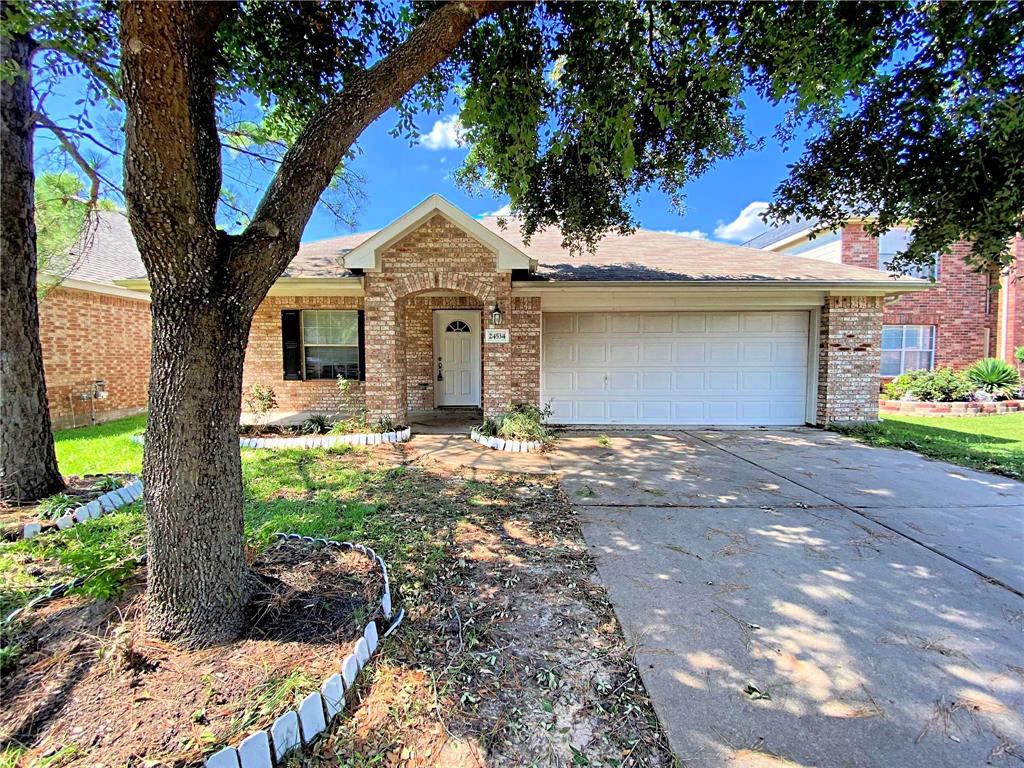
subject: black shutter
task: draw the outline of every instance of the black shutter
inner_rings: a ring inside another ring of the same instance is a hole
[[[284,380],[300,380],[302,376],[301,345],[300,341],[301,331],[300,310],[283,310],[281,319],[283,352]]]
[[[365,342],[364,311],[359,309],[357,322],[358,328],[358,360],[359,370],[358,379],[365,382]]]

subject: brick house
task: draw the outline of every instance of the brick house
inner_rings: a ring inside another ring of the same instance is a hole
[[[933,267],[912,272],[913,277],[936,280],[930,290],[890,297],[884,301],[882,350],[880,370],[883,380],[912,369],[944,367],[963,368],[984,357],[997,356],[1012,362],[1014,348],[1024,343],[1024,247],[1019,236],[1010,245],[1016,255],[1012,265],[1000,275],[978,273],[963,260],[970,248],[969,241],[955,243],[950,253],[939,257]],[[852,222],[840,231],[821,233],[811,240],[813,222],[801,221],[770,230],[747,242],[746,246],[782,254],[816,259],[831,263],[885,269],[892,256],[907,247],[909,235],[906,228],[898,228],[877,237],[868,234],[863,222]]]
[[[515,402],[550,403],[552,422],[563,424],[714,424],[781,425],[876,419],[883,304],[887,296],[927,289],[927,282],[907,278],[895,279],[874,269],[787,256],[642,230],[627,237],[608,235],[593,253],[573,257],[562,245],[561,233],[549,229],[524,243],[511,219],[503,230],[496,219],[476,220],[435,194],[380,231],[306,243],[256,312],[245,357],[244,388],[260,383],[274,388],[281,412],[334,412],[340,407],[337,378],[345,378],[373,417],[388,416],[407,424],[411,413],[449,408],[477,408],[491,414]],[[146,291],[145,279],[118,281],[125,288]]]
[[[145,273],[137,248],[124,213],[100,212],[95,226],[82,245],[73,252],[71,267],[56,286],[47,291],[40,302],[40,332],[49,408],[53,426],[58,429],[105,421],[143,412],[146,408],[149,378],[151,322],[149,295],[120,287],[115,281]]]

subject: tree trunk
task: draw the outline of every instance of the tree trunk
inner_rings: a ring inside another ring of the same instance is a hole
[[[21,502],[36,500],[62,490],[65,486],[57,466],[45,384],[39,328],[36,236],[34,214],[33,134],[31,120],[30,62],[33,49],[32,41],[27,35],[17,34],[0,40],[3,62],[16,64],[20,72],[11,82],[0,82],[0,113],[2,117],[0,159],[3,175],[0,191],[0,381],[0,495],[6,500]]]
[[[187,646],[203,646],[231,640],[244,628],[244,607],[249,596],[243,532],[243,501],[238,431],[241,403],[242,366],[252,312],[239,312],[225,296],[169,294],[162,289],[153,295],[151,380],[144,460],[145,496],[148,519],[149,578],[147,596],[149,631]]]

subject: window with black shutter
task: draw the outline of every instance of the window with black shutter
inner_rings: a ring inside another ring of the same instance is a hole
[[[302,380],[301,320],[301,312],[297,310],[283,310],[281,323],[282,329],[284,380]]]

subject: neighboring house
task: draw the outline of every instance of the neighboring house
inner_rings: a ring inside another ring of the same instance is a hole
[[[101,422],[141,412],[146,408],[150,358],[150,303],[147,295],[119,287],[114,281],[145,273],[126,217],[119,211],[98,212],[96,226],[72,255],[72,266],[57,286],[48,290],[40,303],[40,332],[51,419],[56,429]]]
[[[964,241],[956,243],[949,254],[939,257],[933,268],[916,270],[912,276],[937,280],[929,290],[909,295],[891,297],[884,303],[882,349],[880,372],[885,379],[908,370],[950,366],[963,369],[983,357],[998,356],[1012,362],[1014,348],[1024,343],[1024,252],[1019,235],[1011,245],[1015,252],[1015,263],[997,281],[993,275],[976,272],[963,259],[971,245]],[[893,256],[909,244],[909,234],[906,228],[894,229],[877,238],[867,233],[864,222],[852,222],[840,231],[821,233],[811,240],[814,222],[800,221],[772,229],[747,242],[746,246],[787,255],[798,255],[831,263],[885,269]]]
[[[410,412],[449,407],[479,407],[490,415],[515,402],[551,403],[551,422],[567,424],[790,425],[876,419],[884,297],[928,288],[923,281],[893,278],[874,269],[778,255],[650,231],[604,238],[595,253],[574,257],[562,247],[561,233],[549,229],[524,244],[511,221],[504,232],[494,219],[476,220],[435,194],[380,231],[305,244],[255,314],[246,355],[243,386],[272,385],[281,410],[331,412],[339,407],[337,377],[350,379],[372,418],[387,416],[407,424]],[[118,284],[145,292],[148,283],[141,279]]]

